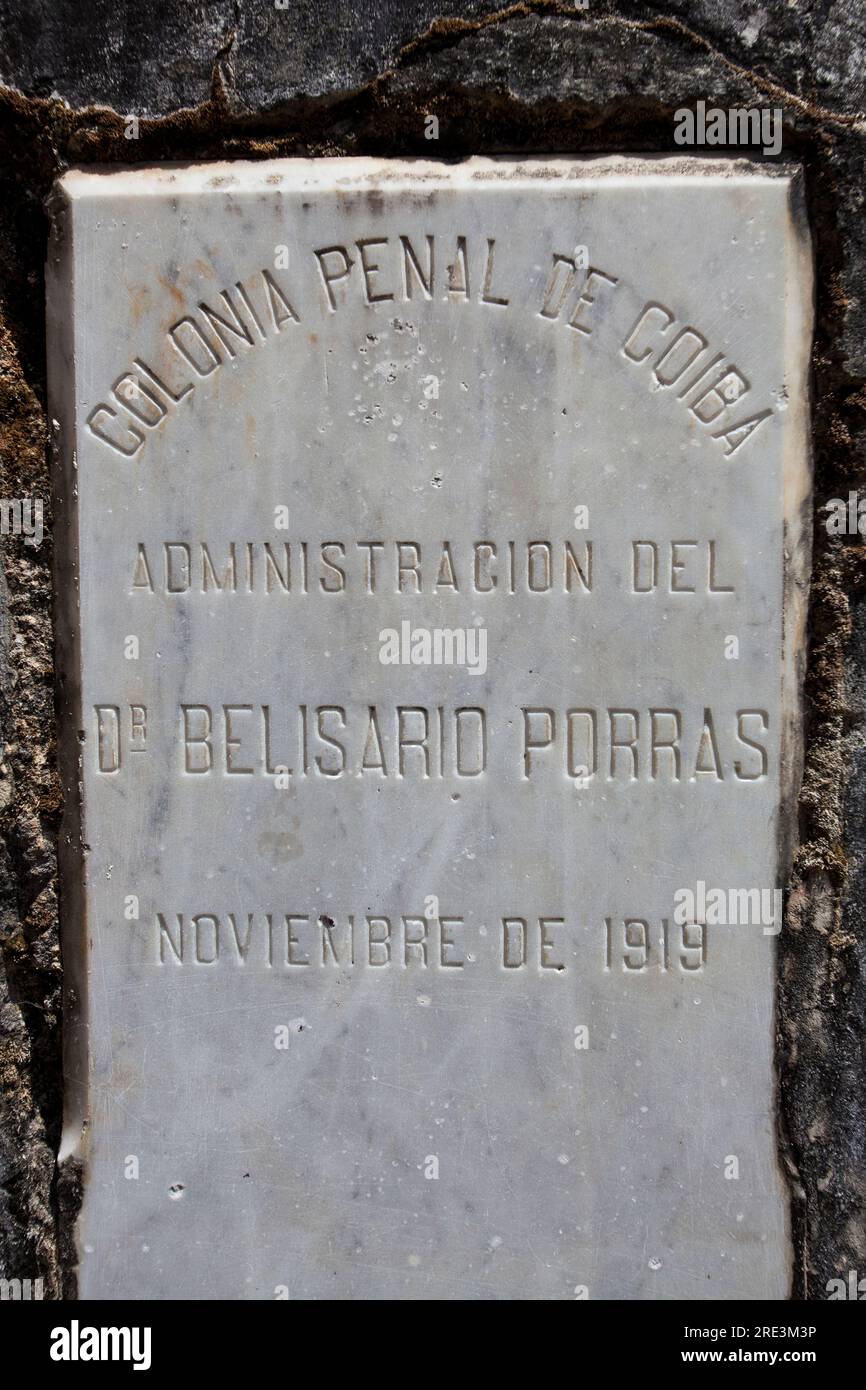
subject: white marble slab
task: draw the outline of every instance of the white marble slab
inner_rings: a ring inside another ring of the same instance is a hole
[[[811,328],[811,261],[795,172],[703,159],[476,161],[453,165],[369,160],[286,161],[67,173],[55,197],[49,287],[52,410],[57,422],[58,594],[66,784],[64,950],[68,984],[65,1158],[83,1163],[85,1195],[77,1232],[81,1296],[89,1298],[493,1299],[785,1298],[789,1279],[787,1196],[777,1157],[772,1056],[776,935],[772,891],[782,883],[800,760],[798,709],[808,557],[807,363]],[[764,890],[765,919],[722,925],[714,888],[740,913]]]

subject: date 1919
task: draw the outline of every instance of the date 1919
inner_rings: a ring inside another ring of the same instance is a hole
[[[707,927],[699,923],[677,924],[664,919],[652,924],[645,919],[635,917],[625,918],[605,917],[605,971],[646,972],[654,968],[663,973],[673,971],[699,972],[705,967],[707,958]]]

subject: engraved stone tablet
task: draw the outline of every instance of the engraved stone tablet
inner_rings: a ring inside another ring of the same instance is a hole
[[[776,1148],[773,1054],[776,938],[800,756],[798,701],[808,563],[807,367],[812,273],[795,172],[703,159],[474,161],[456,165],[368,160],[285,161],[66,174],[56,196],[49,293],[53,414],[57,422],[58,588],[63,665],[68,1102],[63,1154],[84,1167],[77,1237],[82,1297],[324,1299],[784,1298],[788,1290],[787,1196]]]

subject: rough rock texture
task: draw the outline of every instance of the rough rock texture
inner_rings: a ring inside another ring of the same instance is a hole
[[[791,1288],[795,1297],[825,1299],[827,1279],[866,1269],[866,699],[866,552],[860,537],[828,537],[822,505],[866,484],[866,179],[866,19],[860,0],[772,0],[666,0],[665,5],[518,3],[496,10],[483,4],[400,0],[374,6],[306,0],[186,4],[179,0],[55,0],[52,6],[0,0],[0,244],[0,496],[48,496],[41,280],[47,227],[44,205],[54,175],[69,163],[329,153],[435,154],[673,150],[673,111],[693,103],[782,107],[786,154],[803,162],[817,257],[817,330],[814,354],[815,550],[810,629],[807,764],[787,924],[779,949],[780,1142],[790,1177],[796,1256]],[[58,1173],[53,1159],[60,1123],[59,972],[54,851],[57,829],[51,651],[50,508],[46,505],[47,540],[36,550],[11,535],[3,540],[5,587],[0,643],[0,718],[5,749],[0,774],[0,1033],[0,1271],[12,1276],[46,1278],[46,1294],[60,1295],[76,1174]],[[439,143],[424,140],[426,112],[440,118]],[[138,140],[127,139],[129,114],[139,116]]]

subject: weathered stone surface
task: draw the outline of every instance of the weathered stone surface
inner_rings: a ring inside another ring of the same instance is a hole
[[[0,270],[4,284],[0,329],[0,473],[4,497],[35,495],[46,499],[46,539],[36,551],[9,535],[2,540],[11,638],[2,662],[3,908],[0,1058],[5,1108],[0,1123],[0,1270],[13,1276],[45,1275],[46,1290],[57,1289],[77,1180],[73,1165],[53,1166],[60,1097],[57,919],[54,891],[54,838],[58,801],[54,762],[50,508],[45,455],[43,266],[47,225],[42,206],[57,172],[76,160],[96,163],[313,153],[430,155],[423,113],[432,109],[442,118],[436,153],[673,151],[673,109],[701,98],[722,107],[779,103],[785,112],[785,148],[802,160],[817,261],[813,434],[816,472],[806,720],[809,733],[799,838],[780,953],[778,1005],[781,1146],[791,1180],[796,1297],[825,1299],[829,1280],[866,1267],[866,1205],[863,1184],[866,998],[861,877],[863,713],[854,692],[863,686],[862,601],[866,552],[854,537],[828,537],[823,503],[863,484],[866,312],[863,200],[864,35],[859,0],[773,0],[756,8],[747,0],[677,0],[671,5],[593,3],[588,11],[529,0],[466,26],[435,24],[470,12],[468,6],[379,6],[347,18],[344,2],[316,4],[314,46],[300,4],[279,16],[283,38],[265,35],[253,53],[237,29],[246,12],[266,26],[263,7],[123,3],[82,9],[63,0],[33,19],[33,6],[10,0],[1,7],[0,62],[12,89],[0,88]],[[123,112],[159,114],[129,141]],[[177,109],[207,95],[210,71],[212,98],[193,110]],[[292,85],[302,51],[303,82]],[[380,67],[368,83],[370,53]],[[340,66],[357,33],[355,56]],[[407,44],[404,15],[416,26]],[[327,94],[310,101],[297,90]]]
[[[67,788],[83,787],[82,825],[67,822],[68,1109],[63,1154],[85,1163],[85,1200],[79,1224],[80,1289],[85,1297],[445,1297],[784,1298],[791,1277],[785,1192],[776,1156],[773,1067],[774,921],[716,925],[697,887],[771,891],[784,877],[800,760],[798,707],[807,578],[809,255],[796,176],[739,163],[679,159],[385,164],[373,161],[299,161],[66,175],[58,203],[48,329],[62,473],[58,491]],[[387,664],[382,634],[463,628],[485,646],[463,665]],[[696,893],[700,929],[674,919],[682,889]]]
[[[55,90],[74,107],[94,103],[143,114],[164,115],[178,107],[196,105],[208,97],[214,61],[222,61],[242,108],[261,111],[293,99],[345,97],[397,66],[423,74],[426,59],[441,52],[448,61],[450,78],[470,72],[475,84],[497,85],[523,99],[610,95],[611,77],[604,59],[600,67],[586,62],[586,44],[630,59],[646,41],[673,40],[680,53],[644,72],[641,95],[655,93],[666,84],[665,66],[678,75],[679,64],[697,66],[697,87],[720,59],[732,73],[784,86],[801,101],[820,101],[839,110],[866,105],[863,68],[858,56],[863,37],[862,15],[855,0],[828,6],[812,3],[755,5],[744,0],[718,5],[708,0],[675,0],[661,12],[652,4],[579,6],[547,0],[497,7],[474,0],[402,0],[399,5],[325,7],[307,0],[249,6],[218,0],[190,9],[141,0],[131,7],[95,0],[84,11],[72,0],[63,0],[37,13],[13,0],[0,3],[4,40],[0,76],[30,93],[46,96]],[[629,60],[620,74],[625,92],[630,84]]]

